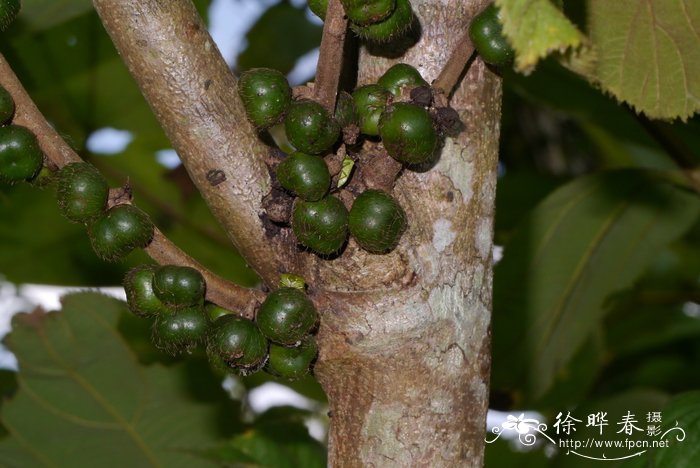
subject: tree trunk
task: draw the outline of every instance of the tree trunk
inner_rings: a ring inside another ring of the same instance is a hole
[[[500,110],[500,80],[477,59],[473,62],[451,104],[459,112],[466,129],[455,138],[446,141],[437,164],[426,172],[404,172],[393,191],[408,214],[409,228],[395,252],[382,256],[364,254],[352,241],[344,255],[338,260],[316,262],[316,275],[310,283],[315,286],[316,299],[324,313],[319,338],[321,354],[315,370],[330,400],[329,466],[482,466],[490,364],[490,321],[492,278],[492,240]],[[435,78],[474,13],[484,6],[483,2],[412,0],[422,28],[421,40],[397,60],[373,56],[365,50],[361,53],[359,84],[373,81],[391,64],[399,61],[415,65],[429,81]]]
[[[246,122],[232,77],[188,0],[92,0],[108,32],[203,195],[238,248],[269,287],[275,287],[279,274],[287,271],[303,275],[322,317],[319,333],[320,356],[315,371],[329,398],[331,411],[329,462],[330,466],[478,466],[482,464],[490,362],[491,257],[500,105],[500,80],[477,59],[471,65],[450,104],[459,112],[465,128],[457,137],[447,139],[435,166],[422,172],[404,170],[393,191],[408,215],[409,227],[396,250],[386,255],[371,255],[359,249],[352,239],[341,256],[330,261],[298,250],[290,229],[267,230],[262,222],[262,199],[271,184],[263,163],[267,149],[256,140],[252,127]],[[435,79],[474,13],[486,5],[486,0],[410,0],[420,22],[420,40],[410,47],[381,58],[364,51],[360,57],[360,84],[375,80],[390,64],[399,60],[416,66],[427,80]],[[207,175],[213,168],[225,175],[226,183],[215,185],[208,183]]]

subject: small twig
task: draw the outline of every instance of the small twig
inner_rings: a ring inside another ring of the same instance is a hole
[[[322,36],[319,59],[317,64],[314,91],[315,100],[325,107],[330,113],[334,112],[337,91],[342,68],[344,44],[347,27],[347,19],[343,8],[339,0],[329,0]]]
[[[153,239],[144,250],[156,263],[186,265],[198,269],[203,275],[207,283],[206,299],[221,306],[249,317],[253,314],[254,309],[264,298],[264,293],[260,290],[242,287],[226,280],[209,271],[166,238],[164,234],[156,228]],[[4,57],[0,53],[0,83],[12,96],[16,106],[16,112],[12,122],[27,127],[34,133],[41,148],[51,165],[58,169],[70,163],[82,162],[81,158],[49,124],[21,84]],[[109,205],[130,202],[129,188],[117,188],[110,190]]]
[[[455,87],[459,82],[467,65],[474,54],[474,49],[469,36],[468,28],[465,28],[461,37],[448,60],[435,80],[432,85],[437,94],[443,97],[447,101],[443,103],[439,105],[446,105],[450,95]]]
[[[670,125],[663,122],[653,121],[640,114],[638,114],[632,109],[626,106],[648,133],[674,162],[680,169],[694,191],[700,194],[700,167],[697,162],[697,158],[685,144],[684,142],[680,141]]]

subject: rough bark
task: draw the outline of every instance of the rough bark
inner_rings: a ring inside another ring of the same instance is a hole
[[[263,161],[265,151],[244,119],[233,79],[200,22],[192,20],[193,10],[186,0],[93,0],[107,28],[194,180],[242,253],[270,286],[283,268],[305,276],[310,286],[309,291],[322,314],[319,340],[321,351],[315,372],[328,395],[331,409],[329,464],[333,466],[478,466],[482,465],[490,360],[491,255],[500,106],[500,81],[477,59],[471,66],[451,102],[464,121],[465,131],[446,141],[435,166],[424,172],[403,171],[393,191],[409,216],[409,228],[395,252],[374,256],[358,249],[352,239],[342,256],[329,261],[308,253],[299,253],[287,230],[268,231],[260,220],[262,199],[271,186]],[[421,24],[422,35],[416,44],[382,59],[365,50],[361,56],[359,84],[372,81],[403,54],[401,61],[415,65],[429,81],[436,78],[471,16],[485,5],[485,0],[411,0]],[[213,168],[224,171],[228,182],[214,187],[207,183],[206,173]]]
[[[269,237],[263,218],[262,197],[269,192],[271,184],[267,168],[264,163],[264,154],[270,150],[262,144],[253,128],[246,119],[242,104],[237,94],[236,79],[227,66],[190,0],[94,0],[94,6],[120,54],[184,164],[191,178],[239,251],[267,284],[275,284],[280,274],[293,268],[283,261],[294,260],[296,249],[282,239]],[[210,181],[213,175],[217,176],[217,184]],[[220,182],[222,173],[226,180]]]
[[[461,466],[482,466],[490,364],[491,255],[500,107],[500,80],[478,60],[473,63],[452,100],[466,127],[457,138],[447,140],[436,165],[424,173],[404,171],[395,188],[395,194],[408,213],[410,227],[396,250],[388,255],[376,256],[357,251],[352,241],[346,254],[335,262],[316,262],[316,275],[311,283],[318,288],[319,301],[326,308],[320,333],[321,357],[315,370],[329,397],[331,412],[329,459],[330,466]],[[429,81],[436,78],[460,35],[454,32],[466,29],[470,17],[483,6],[483,2],[412,0],[422,26],[421,40],[399,60],[416,66]],[[361,55],[359,84],[372,81],[397,59],[375,57],[365,49]]]

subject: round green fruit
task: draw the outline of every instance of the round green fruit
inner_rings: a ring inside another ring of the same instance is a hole
[[[358,125],[358,119],[357,110],[352,95],[345,91],[341,91],[337,96],[335,112],[334,116],[339,125],[343,128],[353,125]]]
[[[191,267],[175,265],[165,265],[160,267],[155,271],[153,281],[153,289],[157,297],[164,303],[173,307],[184,307],[193,306],[202,303],[206,288],[206,283],[201,273],[197,270]]]
[[[0,31],[4,30],[14,21],[17,16],[19,12],[21,7],[20,0],[0,0]]]
[[[278,345],[273,343],[270,345],[269,358],[266,368],[267,372],[286,379],[293,380],[303,377],[309,373],[311,367],[311,363],[315,360],[318,354],[318,348],[314,339],[310,337],[295,348],[291,348]]]
[[[403,35],[413,26],[414,16],[409,0],[396,0],[396,8],[387,18],[382,21],[364,26],[357,24],[351,23],[350,28],[360,37],[366,40],[379,43],[388,42]]]
[[[126,293],[128,306],[132,313],[141,317],[153,317],[173,312],[156,295],[153,289],[153,279],[157,265],[143,265],[130,270],[127,274],[123,282]]]
[[[308,202],[298,199],[294,203],[292,214],[292,228],[295,235],[300,244],[320,254],[329,255],[338,251],[344,244],[347,238],[347,223],[348,211],[340,200],[333,196],[328,196],[318,201]]]
[[[337,123],[320,104],[309,100],[301,100],[291,104],[285,118],[285,130],[288,140],[298,151],[314,155],[319,155],[328,151],[338,139],[340,132],[340,127]]]
[[[217,320],[218,318],[226,315],[230,315],[234,313],[233,311],[226,309],[216,304],[212,303],[205,303],[205,311],[209,318],[213,321]]]
[[[342,4],[349,21],[360,26],[364,26],[379,22],[387,18],[396,8],[395,0],[340,0]]]
[[[243,103],[248,118],[257,129],[267,129],[280,121],[291,102],[291,89],[284,75],[277,70],[266,68],[257,68],[243,72],[238,82],[238,91]]]
[[[58,174],[58,187],[57,191],[59,208],[63,215],[74,222],[86,222],[101,214],[106,208],[109,192],[109,187],[105,179],[95,167],[87,163],[72,163],[63,167]]]
[[[514,51],[503,35],[502,30],[502,26],[499,20],[499,11],[495,4],[492,3],[472,20],[469,27],[469,32],[470,38],[474,47],[485,62],[492,65],[501,67],[510,65],[514,58]]]
[[[125,204],[114,206],[96,218],[89,226],[88,233],[94,250],[98,257],[107,261],[115,261],[124,257],[136,248],[145,247],[153,239],[154,228],[152,223],[147,215],[135,206]]]
[[[5,124],[9,122],[14,114],[15,108],[14,100],[8,91],[0,85],[0,126]]]
[[[407,164],[418,164],[428,161],[434,153],[437,143],[437,133],[434,127],[431,115],[421,106],[415,104],[399,102],[387,107],[380,119],[379,126],[379,133],[383,144],[389,155],[400,162]]]
[[[352,94],[353,98],[358,113],[360,132],[366,135],[376,136],[379,135],[378,123],[382,113],[386,107],[386,104],[390,94],[386,89],[376,84],[371,84],[358,87]]]
[[[326,163],[321,157],[297,152],[285,158],[278,166],[276,173],[281,186],[306,201],[315,201],[321,199],[329,190],[331,179]]]
[[[377,84],[391,93],[395,96],[399,96],[403,87],[407,87],[412,88],[422,86],[429,86],[418,71],[410,65],[401,63],[392,66],[378,79]]]
[[[216,320],[210,329],[207,340],[207,351],[215,359],[222,359],[228,366],[248,371],[252,371],[264,365],[268,351],[268,341],[255,324],[251,321],[235,315],[224,315]]]
[[[380,190],[367,190],[356,198],[350,211],[349,218],[349,229],[352,236],[363,249],[373,253],[385,253],[395,248],[407,226],[407,218],[404,211],[396,200],[390,195]]]
[[[152,328],[152,340],[157,348],[170,354],[177,354],[185,351],[189,352],[205,339],[210,326],[209,319],[200,307],[192,307],[179,310],[174,313],[159,315],[154,322]]]
[[[302,290],[296,288],[286,287],[275,290],[269,294],[256,314],[256,322],[262,333],[270,340],[276,343],[289,346],[294,346],[310,332],[318,320],[318,314],[312,302]]]
[[[33,133],[25,127],[14,125],[0,127],[0,181],[11,183],[18,181],[33,179],[38,173],[42,167],[43,163],[43,154]]]

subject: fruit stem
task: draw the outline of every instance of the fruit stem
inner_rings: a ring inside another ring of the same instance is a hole
[[[156,262],[162,264],[173,264],[190,266],[199,270],[207,282],[207,299],[225,308],[238,312],[250,319],[256,306],[264,300],[265,294],[260,290],[242,287],[226,280],[207,270],[173,243],[156,227],[153,239],[145,249],[146,253]],[[16,109],[13,123],[26,127],[34,133],[41,148],[53,169],[56,170],[68,164],[83,161],[80,157],[51,126],[28,94],[2,54],[0,54],[0,83],[11,95],[15,103]],[[130,197],[117,193],[125,189],[112,189],[110,193],[110,205],[121,203],[130,202]]]
[[[334,110],[343,61],[344,42],[347,29],[347,19],[343,8],[339,0],[329,0],[325,20],[320,48],[320,54],[316,69],[316,78],[314,88],[314,98],[332,115]]]
[[[448,100],[454,88],[460,81],[465,69],[472,59],[475,50],[470,38],[468,28],[465,28],[462,35],[448,60],[433,83],[432,86],[438,95],[442,95]]]

